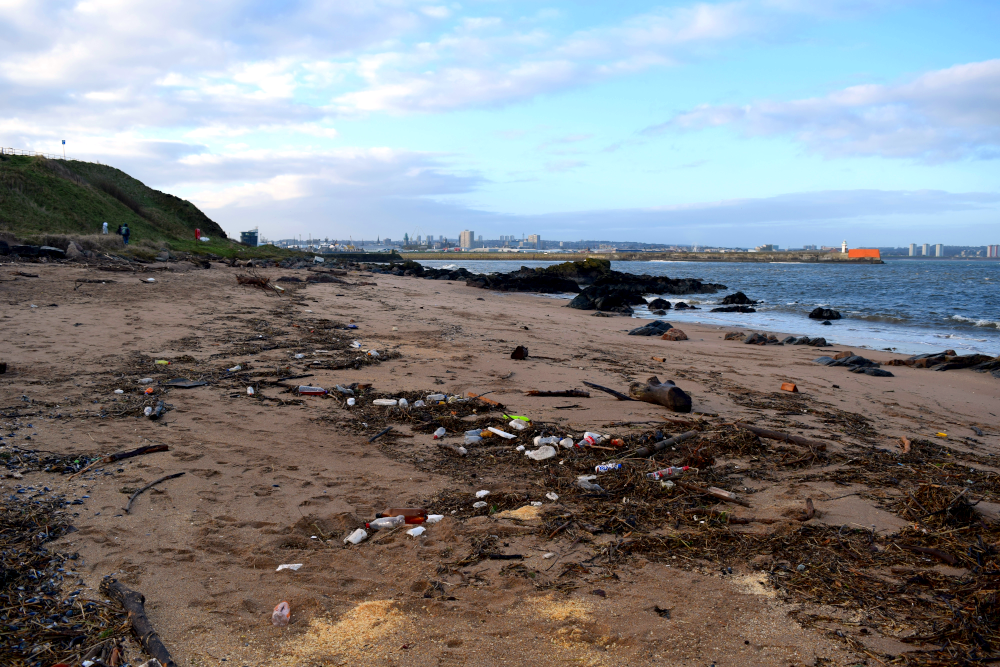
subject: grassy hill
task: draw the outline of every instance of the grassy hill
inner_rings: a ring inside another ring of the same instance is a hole
[[[99,235],[103,221],[108,222],[111,234],[121,224],[128,224],[134,239],[145,239],[174,246],[194,244],[194,230],[198,228],[214,241],[223,241],[227,238],[221,227],[188,201],[150,188],[120,170],[101,164],[69,160],[54,160],[38,157],[0,155],[0,231],[22,238],[37,238],[47,235]]]

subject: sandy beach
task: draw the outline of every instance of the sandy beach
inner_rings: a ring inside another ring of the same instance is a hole
[[[237,286],[238,268],[171,261],[138,273],[103,271],[94,265],[5,263],[0,268],[0,363],[0,424],[5,446],[62,456],[97,456],[157,443],[170,450],[97,467],[78,477],[38,470],[0,480],[0,495],[26,486],[66,494],[77,530],[49,546],[76,554],[80,587],[93,597],[106,574],[145,594],[151,620],[179,665],[754,665],[873,664],[947,642],[903,642],[930,627],[860,595],[857,584],[897,591],[916,576],[961,578],[973,571],[967,553],[952,553],[952,563],[927,552],[972,534],[970,527],[913,520],[927,484],[966,494],[995,571],[1000,503],[1000,380],[987,373],[887,367],[896,377],[872,377],[812,363],[849,347],[755,346],[723,338],[730,329],[684,324],[685,342],[626,336],[640,321],[565,308],[558,300],[477,289],[455,282],[349,272],[330,284],[282,283],[284,295]],[[694,399],[692,415],[590,389],[590,398],[527,396],[529,390],[585,389],[584,380],[621,391],[652,376],[674,381]],[[420,506],[446,517],[415,538],[398,529],[346,547],[343,538],[386,507]],[[514,448],[543,432],[580,439],[587,430],[626,440],[623,448],[560,450],[552,459],[534,462]],[[465,457],[438,446],[431,434],[439,423],[448,428],[444,443],[463,444],[459,425],[503,425],[502,413],[529,416],[533,426],[510,442],[495,436],[469,446]],[[746,506],[645,480],[645,473],[702,456],[706,463],[681,480],[736,492]],[[419,414],[371,405],[372,397],[420,397],[435,393],[496,401],[453,403]],[[698,438],[652,458],[624,457],[659,430],[665,437],[696,429]],[[759,439],[733,426],[737,421],[821,441],[825,452]],[[605,460],[625,458],[626,471],[597,476],[609,493],[599,498],[575,486],[575,479]],[[298,396],[300,382],[329,389],[358,382],[357,405],[348,407],[343,395]],[[122,510],[133,491],[163,476],[185,472],[138,496],[129,515]],[[291,624],[273,627],[271,611],[282,600],[291,604]],[[162,400],[168,410],[159,421],[142,417],[142,408]],[[178,376],[209,384],[184,390],[161,384]],[[260,275],[307,277],[307,270],[263,269]],[[903,356],[864,350],[864,356],[883,363]],[[517,344],[529,348],[527,360],[510,359]],[[479,490],[490,491],[483,509],[472,508]],[[837,576],[845,579],[843,599],[834,596]],[[949,458],[951,478],[935,477]],[[809,498],[816,513],[802,517]],[[370,443],[388,425],[394,431]]]

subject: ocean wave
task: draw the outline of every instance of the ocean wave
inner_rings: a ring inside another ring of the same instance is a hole
[[[855,319],[872,322],[877,322],[895,324],[903,324],[911,322],[910,318],[903,316],[897,316],[882,314],[867,314],[852,312],[849,315],[851,319]]]
[[[978,327],[984,327],[1000,329],[1000,322],[983,319],[970,318],[959,315],[952,315],[949,319],[960,322],[972,324]]]

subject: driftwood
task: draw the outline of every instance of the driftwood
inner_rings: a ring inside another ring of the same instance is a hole
[[[100,592],[104,595],[120,604],[128,614],[128,620],[144,651],[160,662],[163,667],[178,667],[156,632],[146,614],[144,606],[146,598],[140,593],[130,589],[114,579],[106,576],[100,585]]]
[[[826,444],[822,442],[781,432],[761,428],[743,423],[734,423],[735,426],[752,432],[757,435],[764,438],[786,442],[806,447],[811,450],[822,451],[826,451]]]
[[[545,397],[581,397],[590,398],[590,392],[576,389],[571,389],[569,390],[547,391],[531,390],[524,393],[528,396]]]
[[[666,448],[681,442],[697,435],[697,431],[692,430],[681,434],[658,442],[648,447],[643,447],[636,451],[634,457],[639,458],[649,456]]]
[[[655,377],[651,377],[644,383],[637,382],[630,385],[629,395],[634,399],[663,406],[674,412],[690,413],[692,408],[692,401],[689,395],[679,388],[671,381],[661,382]]]
[[[615,390],[593,383],[587,381],[583,381],[583,384],[594,389],[596,389],[609,394],[621,401],[632,401],[634,399]]]
[[[236,278],[239,285],[252,287],[266,291],[272,291],[280,296],[284,289],[270,283],[270,278],[261,276],[252,270],[250,275],[237,274]]]
[[[712,496],[718,499],[728,502],[732,502],[746,507],[750,507],[750,503],[727,491],[714,487],[704,487],[687,482],[675,481],[676,486],[695,493]]]
[[[728,524],[747,525],[752,523],[773,524],[779,521],[775,519],[751,517],[733,517],[729,512],[711,509],[686,509],[683,514],[690,515],[703,516],[724,519]]]
[[[136,449],[112,454],[92,463],[83,469],[70,476],[67,480],[71,480],[89,470],[96,465],[110,463],[142,455],[159,452],[169,451],[169,447],[163,444],[140,447]]]
[[[453,444],[447,443],[436,443],[439,447],[450,450],[461,456],[465,456],[468,452],[464,448]]]
[[[134,500],[145,491],[162,482],[185,475],[185,472],[180,472],[171,475],[165,476],[150,483],[135,492],[130,498],[125,508],[126,514],[130,513],[130,509]]]

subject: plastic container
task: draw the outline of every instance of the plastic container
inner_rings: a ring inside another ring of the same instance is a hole
[[[436,402],[443,401],[447,398],[445,394],[431,394],[426,397],[427,402],[432,402],[430,403]]]
[[[444,516],[445,515],[433,514],[427,516],[426,523],[433,524],[443,520]]]
[[[414,407],[423,407],[427,404],[422,400],[418,400],[413,403]]]
[[[469,445],[476,444],[482,442],[483,438],[478,435],[466,435],[464,439],[464,445]]]
[[[559,443],[560,439],[556,436],[550,436],[546,437],[536,436],[533,441],[535,446],[548,445],[555,445]]]
[[[157,365],[168,365],[171,363],[167,360],[156,360],[154,363]]]
[[[494,427],[488,427],[487,430],[501,437],[508,439],[512,439],[516,438],[516,435],[508,433]]]
[[[281,601],[274,609],[272,615],[272,624],[279,627],[283,627],[288,625],[290,617],[290,607],[288,601]]]
[[[675,477],[691,469],[689,466],[682,466],[680,467],[670,467],[650,473],[646,475],[647,479],[655,481],[663,479],[667,477]]]
[[[426,509],[422,508],[390,508],[376,514],[376,518],[401,517],[409,524],[417,524],[422,523],[427,520],[428,515]]]
[[[597,433],[589,432],[585,432],[583,436],[583,441],[590,445],[598,445],[606,439],[603,435]]]
[[[254,388],[252,387],[247,387],[247,394],[251,396],[253,396],[255,393]]]
[[[569,449],[573,448],[574,442],[572,438],[567,437],[559,441],[560,446]]]
[[[407,408],[409,407],[409,403],[406,398],[403,398],[399,399],[398,404],[400,408]]]
[[[606,463],[595,466],[595,472],[600,473],[606,473],[620,470],[623,468],[623,464],[619,463]]]
[[[115,391],[114,389],[114,393],[119,395],[124,394],[124,390],[120,389],[116,389]]]
[[[368,534],[363,528],[359,528],[354,531],[346,538],[344,540],[345,544],[347,543],[354,544],[358,544],[368,538]]]
[[[319,387],[303,385],[298,387],[298,393],[301,395],[326,395],[329,391]]]
[[[418,537],[423,534],[427,529],[423,526],[418,526],[406,531],[409,536]]]
[[[446,428],[440,427],[434,431],[433,436],[434,439],[440,439],[446,435]]]
[[[376,399],[373,401],[373,405],[380,406],[396,406],[398,402],[396,399]]]
[[[236,365],[236,366],[226,369],[230,372],[236,372],[242,370],[242,366],[240,365]]]
[[[388,516],[375,519],[375,520],[366,524],[366,528],[373,530],[380,530],[392,528],[406,524],[406,518],[403,516]]]
[[[303,359],[305,356],[305,354],[301,353],[294,355],[294,358],[297,359]]]
[[[524,430],[528,426],[527,422],[517,419],[510,421],[508,425],[511,428],[518,431]]]
[[[155,391],[154,387],[149,387],[144,390],[145,395],[152,395]]]
[[[483,508],[487,506],[487,503],[484,501],[478,501],[473,503],[473,505],[472,505],[474,509],[479,509]]]
[[[149,384],[153,382],[153,378],[143,378],[138,380],[138,383],[143,384]]]
[[[483,498],[489,495],[491,491],[487,490],[480,490],[475,493],[476,498]]]
[[[589,475],[587,476],[579,476],[577,480],[577,486],[583,490],[592,492],[603,493],[604,489],[596,483],[591,482],[591,480],[595,479],[597,475]]]

